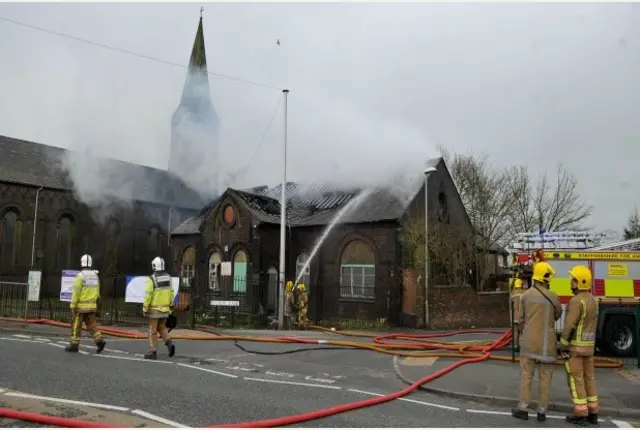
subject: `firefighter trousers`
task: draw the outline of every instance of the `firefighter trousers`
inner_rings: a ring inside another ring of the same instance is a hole
[[[96,312],[90,312],[84,313],[74,312],[71,327],[71,332],[70,343],[75,345],[79,344],[82,332],[82,323],[84,322],[88,331],[90,332],[96,344],[102,340],[102,335],[97,327],[96,316]]]
[[[594,356],[577,356],[572,354],[571,358],[566,361],[564,366],[567,373],[568,383],[573,404],[573,414],[576,416],[586,416],[590,413],[595,414],[599,414],[599,403],[595,381]]]
[[[164,318],[148,318],[149,334],[149,340],[150,352],[157,351],[157,347],[158,333],[163,341],[167,342],[171,339],[169,335],[168,330],[166,327],[166,317]]]
[[[533,359],[524,357],[520,357],[520,364],[521,368],[520,379],[520,396],[518,408],[521,410],[527,410],[530,402],[530,397],[531,387],[536,367],[538,370],[539,397],[538,402],[538,412],[545,414],[549,403],[552,377],[554,369],[554,363],[549,363],[537,362]]]
[[[306,329],[308,324],[307,311],[307,307],[303,307],[298,310],[298,328],[301,329]]]

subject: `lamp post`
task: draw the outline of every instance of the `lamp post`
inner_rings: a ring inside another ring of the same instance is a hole
[[[287,162],[287,138],[288,114],[287,110],[288,94],[289,90],[283,90],[284,100],[284,134],[283,157],[283,179],[281,187],[281,198],[280,243],[279,265],[278,306],[278,326],[280,330],[284,330],[284,326],[285,272],[285,259],[286,255],[285,251],[286,241],[286,192],[287,178],[286,174]]]
[[[424,170],[424,188],[425,210],[425,218],[424,222],[425,234],[425,259],[424,276],[425,312],[424,316],[425,320],[425,328],[427,328],[429,323],[429,295],[428,297],[429,289],[429,251],[428,236],[429,232],[428,223],[429,206],[428,203],[429,199],[428,186],[428,180],[431,174],[438,170],[434,167],[429,167]]]

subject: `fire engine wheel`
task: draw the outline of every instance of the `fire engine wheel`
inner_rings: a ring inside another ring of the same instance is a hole
[[[633,317],[628,315],[610,316],[606,321],[603,334],[603,346],[606,352],[611,355],[617,357],[632,357],[635,352],[635,344],[638,340],[634,338],[634,332],[635,326]]]

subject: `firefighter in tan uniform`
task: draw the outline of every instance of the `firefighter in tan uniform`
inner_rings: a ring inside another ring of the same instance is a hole
[[[293,296],[293,282],[288,280],[285,286],[284,309],[285,329],[290,329],[291,327],[294,301]]]
[[[143,305],[143,314],[148,317],[149,335],[149,352],[143,357],[154,360],[157,358],[157,339],[159,334],[167,347],[169,352],[169,358],[175,354],[175,346],[170,337],[166,326],[166,322],[173,309],[173,299],[174,297],[172,285],[171,276],[164,271],[165,266],[164,261],[161,257],[157,257],[151,262],[153,274],[148,278]]]
[[[549,402],[551,382],[555,363],[557,359],[557,350],[555,328],[555,321],[560,318],[562,311],[561,304],[557,295],[549,289],[550,281],[555,272],[549,263],[542,261],[533,265],[532,286],[521,295],[518,316],[518,329],[520,333],[520,363],[521,367],[520,382],[520,392],[518,408],[512,410],[513,417],[524,420],[528,420],[528,408],[530,400],[531,385],[536,367],[538,368],[538,375],[539,395],[537,417],[538,421],[546,421],[546,412]]]
[[[518,323],[518,319],[520,304],[521,297],[523,293],[523,283],[518,274],[517,273],[513,280],[511,296],[510,298],[512,317],[513,342],[517,353],[520,349],[519,338],[519,330],[517,329]]]
[[[308,322],[307,316],[308,310],[308,297],[306,293],[305,283],[300,283],[297,287],[298,292],[296,304],[297,312],[298,324],[298,328],[303,330],[307,328]]]
[[[598,318],[598,304],[590,291],[592,280],[592,274],[589,268],[584,266],[576,266],[569,271],[571,278],[571,288],[574,296],[567,305],[563,330],[560,340],[560,351],[570,353],[565,365],[573,406],[573,415],[567,417],[567,421],[577,425],[598,424],[599,404],[595,381],[594,364],[595,337]]]
[[[91,269],[92,263],[92,257],[86,254],[81,257],[81,271],[76,277],[73,284],[73,291],[70,306],[72,313],[71,336],[70,343],[64,350],[68,352],[78,352],[83,321],[91,334],[97,347],[96,353],[101,353],[106,344],[101,333],[97,327],[96,317],[97,309],[97,303],[100,298],[100,285],[97,271]]]

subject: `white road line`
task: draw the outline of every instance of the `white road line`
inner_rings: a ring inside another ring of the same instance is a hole
[[[123,407],[103,404],[86,402],[67,399],[48,397],[34,395],[30,394],[13,392],[4,393],[5,396],[16,397],[48,401],[62,403],[72,404],[84,406],[94,407],[102,409],[119,411],[124,412],[128,411],[130,409]]]
[[[150,360],[142,358],[126,357],[108,355],[100,354],[95,354],[94,357],[108,358],[124,360],[136,361],[147,362],[159,363],[168,364],[175,364],[174,362],[161,360]]]
[[[0,340],[4,340],[17,341],[31,343],[36,343],[43,344],[43,342],[35,340],[30,339],[16,338],[0,337]]]
[[[437,404],[410,399],[404,398],[397,399],[398,400],[412,403],[419,404],[432,407],[456,411],[460,411],[460,408]],[[347,389],[351,392],[363,394],[380,397],[385,396],[382,394],[375,393],[354,389]]]
[[[82,354],[83,355],[89,355],[89,354],[88,352],[79,350],[78,353]]]
[[[317,384],[305,383],[289,381],[285,381],[259,378],[244,377],[243,379],[250,381],[264,382],[271,383],[282,384],[293,385],[313,387],[319,388],[323,388],[339,390],[342,387]]]
[[[611,422],[615,425],[620,428],[633,428],[633,425],[625,421],[615,420],[611,420]]]
[[[209,369],[203,367],[190,365],[182,363],[175,363],[179,366],[190,368],[207,372],[211,373],[232,378],[238,378],[238,376],[236,375],[230,374]]]
[[[29,339],[31,339],[31,336],[27,335],[15,334],[12,335],[15,337]]]
[[[119,353],[123,354],[130,355],[130,353],[122,350],[105,348],[104,350],[105,352],[114,353]],[[79,345],[80,348],[93,349],[94,351],[96,347],[95,346],[85,345]],[[140,354],[140,356],[143,356],[143,354]]]
[[[47,343],[47,345],[48,345],[60,348],[65,348],[65,345],[62,345],[54,343]]]
[[[173,427],[184,428],[189,428],[189,427],[167,419],[158,416],[141,410],[136,409],[131,411],[132,413],[146,418],[154,421],[168,425]]]
[[[42,338],[34,338],[37,340],[43,342],[50,342],[50,339]]]
[[[511,412],[500,411],[482,410],[467,409],[466,412],[471,413],[482,414],[497,415],[512,416]]]

